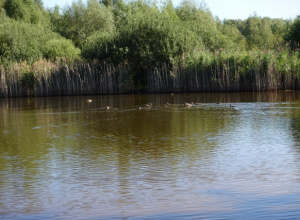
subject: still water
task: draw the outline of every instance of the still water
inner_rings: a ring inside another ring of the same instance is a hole
[[[83,97],[68,97],[0,99],[0,219],[180,219],[298,219],[300,215],[300,92],[290,91],[281,92],[245,93],[126,95]],[[200,106],[184,107],[184,101],[202,102]],[[151,107],[144,107],[147,102],[153,103]],[[231,109],[230,104],[237,106]],[[172,105],[166,106],[166,101]]]

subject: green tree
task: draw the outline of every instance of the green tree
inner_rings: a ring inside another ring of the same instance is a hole
[[[278,48],[283,47],[284,47],[285,40],[285,36],[289,31],[289,27],[291,22],[289,20],[277,19],[269,19],[271,29],[274,36],[274,46]]]
[[[246,48],[246,40],[244,36],[241,33],[236,26],[228,24],[224,24],[222,27],[222,33],[226,36],[231,39],[236,46],[236,49],[241,50],[245,50]]]
[[[50,39],[44,44],[42,48],[43,56],[45,58],[54,60],[57,58],[67,58],[71,60],[78,59],[80,58],[80,54],[81,52],[79,48],[75,48],[73,42],[70,40],[61,37],[57,37],[53,39]]]
[[[165,0],[167,1],[163,2],[162,9],[162,13],[166,18],[167,19],[173,21],[178,21],[179,17],[177,16],[176,11],[171,0]]]
[[[62,15],[59,14],[59,9],[57,6],[51,14],[51,20],[56,31],[68,39],[70,39],[74,42],[76,46],[82,48],[87,38],[97,31],[112,31],[115,27],[114,22],[114,18],[113,14],[111,10],[105,6],[101,4],[96,0],[88,0],[86,5],[81,1],[83,0],[78,0],[64,10]]]
[[[118,29],[114,32],[97,32],[89,38],[84,49],[84,54],[87,56],[94,54],[96,59],[105,59],[114,58],[113,60],[121,62],[139,63],[144,66],[149,65],[158,61],[165,62],[169,62],[170,58],[174,56],[174,53],[180,51],[175,49],[176,45],[175,35],[179,28],[175,27],[170,20],[165,20],[163,16],[160,12],[157,7],[148,5],[142,1],[138,1],[134,2],[131,2],[126,16],[127,20],[121,20]],[[92,59],[91,55],[89,58]]]
[[[6,11],[7,15],[11,18],[29,23],[35,24],[41,26],[39,27],[44,27],[50,25],[50,22],[49,17],[45,10],[44,10],[42,2],[39,0],[4,0],[4,8]]]
[[[300,15],[294,19],[293,23],[290,28],[290,30],[287,35],[286,38],[286,39],[290,44],[290,46],[293,51],[300,47]]]
[[[196,47],[198,51],[199,50],[205,50],[205,49],[213,51],[223,49],[232,48],[233,46],[232,44],[233,42],[219,30],[218,25],[211,13],[206,7],[205,4],[197,5],[194,1],[190,0],[186,0],[182,2],[180,6],[176,8],[176,12],[178,16],[182,22],[180,25],[184,32],[188,33],[191,37],[187,37],[187,44],[188,48],[186,52],[191,51],[191,49]]]
[[[238,20],[232,19],[228,19],[230,20],[224,19],[223,24],[224,22],[224,26],[225,25],[235,26],[240,32],[243,36],[246,36],[246,24],[245,20],[237,19]]]
[[[264,18],[262,19],[256,16],[252,16],[247,19],[245,23],[245,36],[247,40],[247,44],[249,49],[270,49],[274,48],[274,36],[271,29],[270,24],[268,21],[268,19]]]
[[[73,59],[79,55],[79,51],[75,49],[75,48],[72,42],[65,39],[57,34],[46,28],[44,29],[40,28],[36,25],[4,17],[4,18],[0,20],[0,56],[2,62],[21,61],[26,61],[33,62],[39,59],[44,58],[49,58],[54,59],[60,57],[64,57],[68,58]],[[52,53],[49,52],[49,46],[51,50]],[[54,40],[57,44],[52,43]],[[63,49],[58,49],[63,47],[64,44]]]

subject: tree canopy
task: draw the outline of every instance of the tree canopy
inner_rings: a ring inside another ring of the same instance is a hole
[[[300,39],[300,15],[293,20],[264,18],[254,15],[244,20],[228,20],[220,21],[212,16],[212,14],[205,5],[192,0],[184,0],[175,8],[170,0],[165,0],[160,2],[153,0],[135,0],[131,1],[115,0],[89,0],[85,3],[81,0],[74,1],[71,5],[61,8],[57,7],[50,9],[45,9],[41,0],[0,0],[0,49],[1,61],[32,61],[43,58],[50,59],[61,58],[91,60],[108,60],[115,63],[130,63],[136,66],[148,66],[160,62],[171,64],[175,59],[179,60],[192,53],[223,51],[268,50],[289,49],[294,50],[299,47]]]

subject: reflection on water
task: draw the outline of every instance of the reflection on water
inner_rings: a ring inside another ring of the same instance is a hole
[[[136,95],[81,97],[63,97],[24,99],[0,99],[0,218],[9,219],[195,219],[203,218],[218,219],[296,219],[300,214],[300,111],[299,92],[271,92],[267,93],[242,93]],[[202,106],[184,107],[184,101],[202,102]],[[151,108],[144,106],[149,102],[154,103]],[[235,104],[236,108],[229,108],[230,104]],[[166,106],[166,101],[172,105]]]

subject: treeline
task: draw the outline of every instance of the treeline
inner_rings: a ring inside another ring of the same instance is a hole
[[[300,58],[297,51],[300,41],[300,15],[293,20],[264,18],[254,15],[244,20],[221,20],[214,18],[205,4],[190,0],[183,1],[175,8],[170,0],[161,1],[143,0],[126,1],[120,0],[99,0],[75,1],[71,5],[60,8],[45,9],[41,0],[0,0],[0,96],[41,95],[74,95],[140,92],[189,92],[212,91],[254,91],[284,89],[299,89]]]

